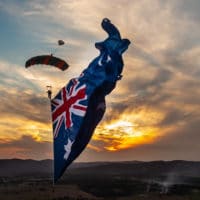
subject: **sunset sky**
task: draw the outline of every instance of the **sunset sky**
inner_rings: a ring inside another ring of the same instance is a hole
[[[1,27],[0,40],[0,159],[8,158],[41,159],[52,158],[52,130],[49,101],[47,97],[46,86],[51,84],[54,96],[71,78],[76,77],[85,69],[91,60],[99,54],[98,50],[93,46],[95,42],[104,40],[107,36],[100,26],[102,19],[107,16],[119,29],[123,38],[127,38],[132,42],[123,57],[124,61],[123,78],[112,93],[106,97],[107,109],[103,119],[100,123],[87,147],[77,161],[92,161],[151,160],[200,160],[200,49],[200,0],[140,0],[96,0],[92,1],[86,0],[12,0],[6,1],[0,0],[0,23]],[[52,53],[65,60],[71,65],[67,71],[62,72],[52,67],[35,66],[29,69],[25,69],[24,65],[27,59],[33,56]],[[56,45],[59,39],[65,40],[65,45],[61,46]]]

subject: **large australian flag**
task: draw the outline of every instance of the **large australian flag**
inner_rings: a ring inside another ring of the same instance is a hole
[[[117,80],[121,79],[121,75],[123,68],[123,64],[122,53],[127,49],[130,42],[128,39],[122,39],[118,30],[110,21],[109,19],[105,18],[101,24],[102,28],[108,33],[108,38],[102,42],[95,43],[95,47],[100,50],[100,55],[93,60],[89,65],[81,74],[79,77],[71,79],[67,85],[61,89],[61,90],[51,101],[53,127],[54,141],[54,181],[56,182],[62,175],[67,167],[77,158],[87,145],[96,127],[104,115],[106,109],[105,96],[111,92],[115,87]]]

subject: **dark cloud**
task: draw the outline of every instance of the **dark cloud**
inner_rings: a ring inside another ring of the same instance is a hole
[[[200,118],[199,118],[195,120],[188,120],[188,124],[186,120],[184,124],[179,124],[177,123],[175,124],[177,128],[169,133],[161,137],[154,144],[150,144],[143,147],[150,151],[150,152],[154,153],[155,158],[153,159],[158,159],[160,156],[160,159],[175,159],[198,160],[198,152],[200,151],[199,142],[198,142],[200,138],[199,132],[200,128],[199,122]],[[140,148],[138,149],[143,149],[143,148],[138,147]]]
[[[152,89],[156,94],[160,89],[161,91],[163,84],[170,80],[172,76],[172,73],[170,71],[163,69],[155,69],[157,70],[153,72],[153,77],[152,74],[150,76],[153,78],[149,78],[145,76],[143,77],[137,77],[133,80],[129,80],[131,81],[128,83],[129,90],[131,91],[131,90],[135,91],[140,90],[144,90],[148,91],[148,89]],[[148,72],[148,69],[147,70]]]
[[[133,47],[129,49],[130,54],[137,58],[142,60],[145,61],[146,65],[147,66],[143,66],[147,68],[151,66],[158,67],[162,67],[162,65],[158,59],[157,57],[156,59],[156,55],[154,55],[150,52],[148,52],[145,50],[140,46],[133,44]],[[147,41],[147,38],[146,39]]]
[[[142,75],[144,74],[137,72],[139,75],[135,77],[131,80],[125,80],[123,84],[123,88],[126,88],[127,94],[124,95],[126,95],[126,99],[119,102],[114,102],[116,103],[111,104],[111,106],[115,111],[122,112],[123,110],[132,109],[136,109],[141,106],[141,107],[146,106],[152,106],[156,107],[158,106],[170,98],[170,92],[167,88],[166,83],[172,79],[173,79],[173,73],[168,70],[159,68],[153,71],[149,70],[151,71],[148,72],[152,74],[148,77]]]
[[[172,126],[173,126],[179,123],[180,122],[185,121],[185,120],[187,117],[183,109],[183,111],[182,111],[175,108],[173,110],[173,108],[167,111],[166,109],[165,114],[165,116],[163,120],[158,124],[156,125],[161,126],[161,128]]]
[[[8,150],[6,151],[10,151],[14,150],[17,151],[13,153],[11,152],[15,157],[31,158],[39,160],[42,159],[50,158],[51,157],[52,149],[52,143],[45,141],[40,142],[35,140],[32,136],[24,135],[22,135],[20,139],[14,140],[4,142],[3,140],[1,141],[0,142],[0,150],[3,154],[6,148]],[[5,157],[5,155],[1,155],[1,152],[0,155],[1,157]],[[8,152],[6,153],[10,154]]]
[[[199,22],[200,20],[200,14],[199,12],[200,4],[199,0],[193,0],[189,1],[185,0],[178,1],[180,0],[176,0],[174,1],[169,1],[171,5],[174,15],[178,18],[183,19],[187,19],[193,21]]]
[[[13,93],[8,91],[2,90],[0,92],[1,99],[0,112],[2,113],[1,115],[2,119],[4,116],[20,118],[24,118],[26,119],[44,123],[48,123],[50,120],[50,116],[49,112],[50,108],[49,101],[48,99],[36,94],[31,94],[21,91],[16,91]]]

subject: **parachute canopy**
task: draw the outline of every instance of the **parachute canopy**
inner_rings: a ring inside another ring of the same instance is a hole
[[[67,63],[63,60],[52,55],[39,55],[41,56],[36,56],[31,58],[26,61],[25,66],[27,68],[32,66],[33,65],[41,64],[46,65],[50,65],[58,68],[63,71],[67,69],[69,67],[68,63]]]

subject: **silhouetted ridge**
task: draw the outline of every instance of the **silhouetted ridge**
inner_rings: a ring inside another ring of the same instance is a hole
[[[115,162],[102,162],[80,163],[73,163],[70,168],[66,171],[66,175],[71,173],[80,174],[96,175],[100,174],[101,176],[110,174],[111,175],[119,175],[141,177],[150,177],[166,175],[166,174],[173,173],[181,176],[200,177],[200,162],[189,161],[177,160],[172,161],[155,161],[147,162],[137,161]],[[52,174],[52,160],[43,160],[39,161],[28,159],[30,160],[14,159],[2,159],[0,162],[0,177],[20,176],[39,175],[37,176]]]

